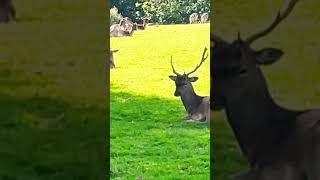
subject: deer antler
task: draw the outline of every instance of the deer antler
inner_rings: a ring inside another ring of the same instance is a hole
[[[214,43],[220,43],[218,42],[223,43],[224,43],[228,44],[229,43],[218,36],[212,33],[211,32],[210,41],[216,42]]]
[[[171,66],[174,74],[179,75],[177,76],[181,76],[182,75],[177,72],[176,71],[173,65],[172,60],[172,55],[170,59],[171,63]]]
[[[290,0],[288,6],[282,14],[279,9],[277,16],[273,22],[272,21],[271,25],[264,30],[253,35],[247,38],[246,41],[249,45],[250,44],[256,40],[268,34],[269,33],[281,22],[291,13],[296,4],[299,0]]]
[[[207,55],[206,52],[207,50],[207,48],[205,47],[203,52],[200,64],[196,66],[196,68],[192,71],[186,74],[188,76],[196,71],[202,64],[207,58],[208,57],[208,53]],[[205,57],[205,53],[206,55]]]

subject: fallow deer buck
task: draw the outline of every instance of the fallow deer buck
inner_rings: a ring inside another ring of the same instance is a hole
[[[170,75],[169,78],[175,82],[176,88],[174,95],[176,96],[180,96],[183,104],[187,113],[187,115],[181,119],[186,120],[187,120],[191,119],[195,121],[205,122],[209,122],[210,118],[210,97],[208,96],[200,96],[196,94],[191,83],[197,81],[199,77],[188,77],[197,70],[207,58],[209,56],[207,55],[206,54],[207,48],[205,48],[203,53],[202,56],[200,64],[195,67],[195,69],[188,73],[181,74],[176,71],[173,65],[172,60],[172,55],[171,58],[171,65],[173,72],[176,76],[175,76]]]
[[[280,10],[274,21],[264,30],[244,39],[238,33],[238,38],[231,43],[224,40],[215,34],[211,34],[211,73],[212,87],[211,94],[212,98],[211,107],[214,110],[224,109],[226,113],[227,119],[235,135],[241,150],[251,166],[247,172],[234,177],[235,180],[320,180],[320,109],[300,110],[291,110],[280,106],[273,99],[268,89],[263,73],[260,68],[260,66],[273,64],[283,55],[283,50],[272,48],[265,48],[260,50],[256,50],[251,47],[252,43],[260,38],[264,37],[277,27],[292,11],[298,0],[291,0],[286,8],[282,13]]]

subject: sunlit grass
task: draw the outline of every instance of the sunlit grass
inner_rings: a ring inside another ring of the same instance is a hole
[[[191,71],[200,61],[204,47],[209,48],[209,24],[196,25],[165,25],[157,27],[149,27],[144,31],[135,31],[132,37],[111,38],[111,48],[120,49],[115,55],[116,68],[111,70],[111,166],[112,178],[120,177],[124,179],[132,179],[140,176],[146,179],[209,179],[210,170],[209,139],[209,128],[207,124],[186,123],[179,120],[184,114],[184,108],[179,98],[173,95],[175,88],[174,82],[167,77],[173,74],[170,64],[170,56],[173,55],[173,61],[177,71],[181,73]],[[195,91],[200,95],[209,95],[210,90],[209,71],[210,64],[209,59],[193,74],[200,79],[194,83]]]

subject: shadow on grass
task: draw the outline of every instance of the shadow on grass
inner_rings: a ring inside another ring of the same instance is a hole
[[[112,87],[110,94],[111,121],[123,121],[123,123],[132,121],[139,122],[144,122],[148,123],[152,122],[170,125],[170,124],[177,128],[196,129],[208,129],[208,124],[204,123],[190,122],[181,120],[186,114],[182,103],[179,97],[177,100],[162,99],[164,98],[154,96],[148,97],[138,95],[134,95],[126,92],[113,91],[117,88]]]
[[[111,121],[111,133],[110,137],[111,145],[111,178],[133,179],[140,176],[146,179],[158,178],[169,179],[173,177],[183,179],[193,177],[197,179],[209,179],[210,171],[210,157],[209,150],[210,146],[209,137],[209,127],[207,123],[198,123],[181,121],[181,117],[185,115],[185,110],[180,100],[171,100],[153,96],[149,97],[122,92],[116,87],[111,85],[110,117]]]
[[[60,179],[64,180],[81,179],[85,180],[92,179],[105,179],[106,172],[104,168],[105,158],[105,135],[106,134],[105,123],[106,111],[92,106],[71,105],[57,99],[53,99],[35,96],[30,98],[20,99],[0,93],[0,179],[23,179],[27,180],[32,179]]]

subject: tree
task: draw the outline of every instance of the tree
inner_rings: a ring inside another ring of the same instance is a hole
[[[180,23],[188,23],[189,17],[192,13],[196,12],[200,14],[205,13],[205,12],[210,13],[210,0],[145,0],[145,1],[138,3],[137,2],[137,6],[141,8],[144,13],[144,16],[154,22],[158,22],[163,24]]]
[[[119,13],[124,17],[128,17],[133,20],[136,21],[137,19],[136,12],[139,12],[140,10],[136,5],[136,3],[140,0],[110,0],[110,8],[115,7],[113,6],[117,7]]]
[[[110,9],[114,6],[117,7],[120,14],[125,17],[128,17],[135,21],[138,21],[142,19],[147,18],[152,22],[157,22],[162,24],[183,23],[188,23],[189,17],[192,13],[196,12],[200,14],[205,13],[205,12],[210,13],[210,0],[111,0],[110,5]]]

